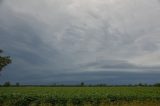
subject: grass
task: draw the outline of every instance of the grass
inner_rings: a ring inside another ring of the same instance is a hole
[[[158,106],[159,105],[156,105],[160,103],[160,88],[156,87],[0,87],[0,106],[39,106],[37,105],[44,106],[57,106],[55,105],[65,106],[69,105],[70,106],[80,106],[84,105],[89,106],[97,106],[102,105],[104,106],[108,104],[108,105],[113,106],[111,105],[116,105],[120,106],[120,105],[124,106],[128,104],[131,106],[136,104],[136,106],[138,106],[139,103],[143,106],[142,104],[145,104],[145,106],[148,104],[154,104],[154,106]],[[153,105],[149,105],[147,106],[152,106]]]

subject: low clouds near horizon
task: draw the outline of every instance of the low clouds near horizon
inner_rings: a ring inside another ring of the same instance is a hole
[[[86,81],[99,81],[109,77],[101,74],[97,74],[96,78],[94,77],[96,73],[113,73],[113,76],[117,73],[134,73],[134,77],[131,82],[137,81],[136,75],[143,73],[143,76],[147,76],[151,73],[157,73],[159,76],[160,70],[160,20],[160,4],[159,0],[136,0],[132,1],[128,0],[80,0],[82,1],[74,0],[20,0],[0,0],[0,48],[4,50],[6,54],[10,55],[13,59],[13,63],[7,67],[5,69],[1,74],[0,81],[12,80],[13,82],[32,83],[40,82],[44,80],[47,82],[70,81],[75,80],[79,72],[79,81],[83,79],[83,74],[85,77],[85,73],[90,73],[86,79]],[[132,74],[120,74],[110,78],[119,79],[119,83],[123,82],[125,77],[128,78],[128,84],[131,79],[127,76],[132,76]],[[139,78],[139,81],[150,82],[146,77]],[[64,78],[60,77],[59,79],[54,75],[64,75]],[[158,80],[157,76],[155,81]],[[154,74],[152,76],[154,79]]]

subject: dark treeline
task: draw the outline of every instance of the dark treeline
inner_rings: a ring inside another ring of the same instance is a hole
[[[5,84],[0,85],[0,87],[160,87],[160,83],[150,84],[143,83],[133,84],[119,85],[104,84],[86,84],[83,82],[82,82],[79,84],[73,84],[75,85],[71,84],[58,84],[54,83],[56,84],[41,85],[26,85],[18,83],[18,82],[14,84],[12,84],[8,81],[4,83]]]

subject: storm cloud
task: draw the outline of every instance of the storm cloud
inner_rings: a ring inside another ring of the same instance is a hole
[[[98,82],[103,79],[105,80],[109,76],[120,75],[117,77],[112,77],[116,80],[119,79],[117,83],[122,83],[121,79],[128,78],[128,83],[132,83],[137,81],[137,77],[133,77],[132,82],[129,76],[136,75],[148,76],[148,73],[154,73],[150,77],[154,77],[155,73],[159,73],[160,65],[160,20],[160,5],[159,0],[136,0],[132,1],[128,0],[80,0],[82,1],[74,0],[59,0],[61,1],[53,0],[11,0],[0,0],[0,48],[4,50],[6,55],[10,55],[13,59],[13,63],[6,68],[1,74],[0,80],[3,82],[9,80],[14,82],[31,83],[48,82],[46,83],[54,82],[53,80],[61,82],[80,81],[87,77],[86,81],[94,82]],[[153,82],[148,80],[146,76],[139,79],[140,81]],[[107,77],[97,73],[110,73]],[[77,81],[74,76],[76,76],[80,79]],[[127,74],[121,75],[122,72]]]

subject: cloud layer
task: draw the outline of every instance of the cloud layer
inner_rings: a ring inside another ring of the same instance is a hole
[[[128,72],[142,73],[146,74],[153,72],[159,73],[160,61],[160,20],[159,22],[160,14],[160,5],[158,0],[136,0],[132,1],[128,0],[80,0],[82,1],[74,0],[63,0],[59,1],[53,0],[11,0],[13,1],[7,0],[4,1],[0,0],[0,48],[4,49],[5,52],[13,58],[13,64],[8,67],[2,74],[1,81],[10,80],[14,82],[18,81],[32,83],[38,77],[40,82],[44,80],[52,82],[52,78],[57,74],[62,75],[66,74],[72,78],[66,80],[58,78],[56,81],[71,81],[77,78],[72,77],[74,75],[67,73],[89,73],[94,76],[92,73],[113,72],[113,74],[123,72],[130,73]],[[95,79],[91,77],[86,80],[99,81],[103,76],[98,74],[97,77],[100,79]],[[79,80],[83,79],[82,74],[80,74]],[[128,78],[127,76],[122,76]]]

